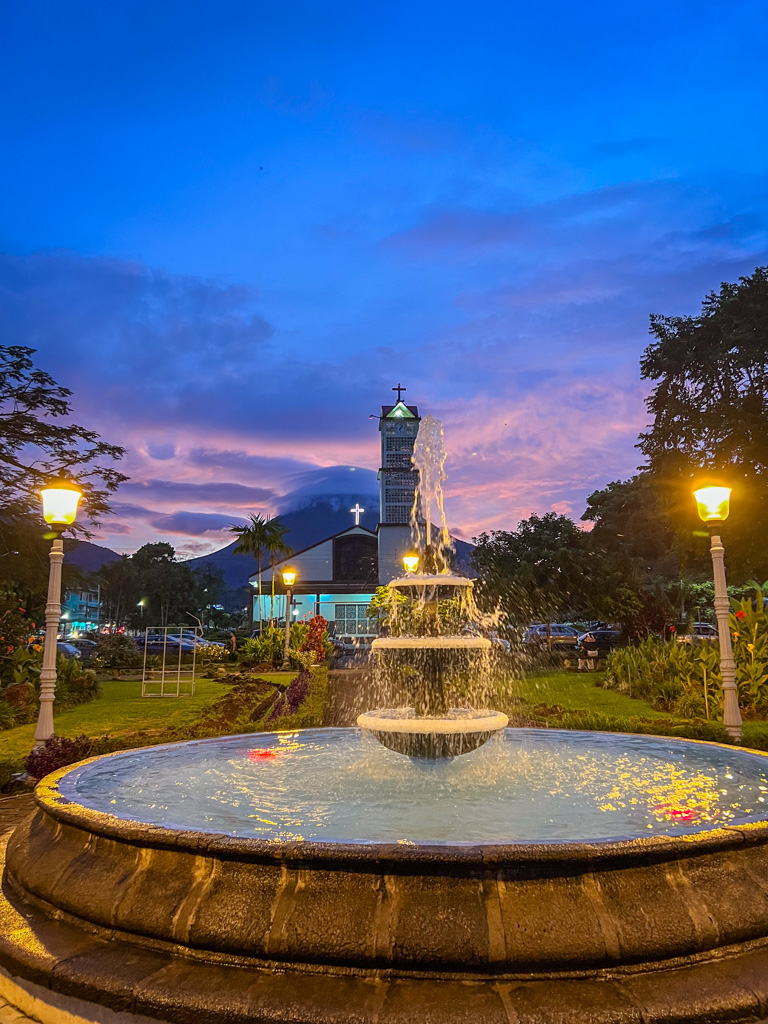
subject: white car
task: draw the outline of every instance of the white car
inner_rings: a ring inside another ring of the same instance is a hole
[[[692,627],[692,632],[687,634],[676,634],[676,639],[678,643],[696,644],[717,642],[719,638],[717,628],[708,623],[694,623]]]

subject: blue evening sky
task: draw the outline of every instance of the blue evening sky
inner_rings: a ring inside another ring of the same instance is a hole
[[[148,539],[170,539],[185,554],[210,550],[227,540],[226,526],[251,511],[277,511],[289,492],[348,478],[348,467],[377,468],[379,435],[368,418],[402,380],[408,399],[444,420],[449,454],[448,515],[455,532],[466,537],[553,509],[580,517],[587,493],[635,470],[637,433],[647,423],[637,362],[647,342],[648,313],[693,314],[706,293],[768,261],[767,6],[762,2],[525,3],[155,2],[27,2],[4,5],[0,16],[3,161],[0,166],[0,315],[3,343],[35,346],[40,364],[73,389],[76,418],[129,448],[126,485],[99,540],[129,552]]]

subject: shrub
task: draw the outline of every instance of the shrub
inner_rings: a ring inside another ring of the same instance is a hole
[[[0,761],[0,792],[6,792],[13,788],[15,784],[13,777],[16,773],[20,771],[20,765],[11,759],[2,758]]]
[[[92,743],[91,739],[84,734],[73,739],[55,736],[48,739],[42,747],[33,750],[26,759],[25,764],[26,771],[34,778],[40,779],[54,771],[62,767],[75,763],[89,756]]]
[[[94,658],[94,662],[98,668],[107,669],[119,669],[138,668],[143,664],[143,658],[136,645],[126,634],[114,633],[110,634],[99,634],[96,639],[97,647]]]
[[[229,650],[225,647],[221,647],[211,644],[199,645],[196,654],[196,659],[197,663],[204,667],[210,668],[228,661],[229,659]]]
[[[80,662],[74,659],[68,660],[60,656],[57,660],[56,700],[58,709],[63,710],[95,699],[101,696],[101,689],[96,680],[96,674],[94,670],[89,668],[83,668]]]
[[[273,666],[281,665],[283,659],[285,642],[284,631],[276,627],[267,627],[258,638],[248,638],[237,652],[239,661],[242,665],[252,667],[262,663],[268,663]]]
[[[569,729],[631,733],[697,739],[715,742],[730,743],[730,739],[723,725],[717,722],[698,720],[687,722],[680,722],[670,719],[644,719],[639,717],[617,718],[600,712],[588,711],[573,711],[563,713],[558,720],[558,726]]]

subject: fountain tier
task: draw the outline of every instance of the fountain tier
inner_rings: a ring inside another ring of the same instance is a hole
[[[453,708],[440,717],[432,718],[416,715],[415,708],[403,708],[381,709],[359,715],[356,723],[387,748],[410,757],[431,760],[452,758],[476,750],[509,724],[506,714],[490,711],[478,711],[468,708]]]

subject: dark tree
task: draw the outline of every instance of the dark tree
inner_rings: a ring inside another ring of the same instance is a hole
[[[593,609],[599,618],[621,624],[631,635],[641,635],[654,628],[655,621],[670,621],[674,616],[672,598],[680,600],[686,592],[686,578],[696,579],[710,572],[709,561],[703,552],[698,559],[685,566],[677,549],[675,532],[669,526],[660,495],[658,482],[652,474],[645,471],[626,481],[616,481],[590,495],[582,519],[593,523],[589,544],[600,564],[600,584],[593,597]]]
[[[523,623],[533,620],[554,621],[560,617],[580,617],[588,608],[597,578],[593,556],[589,548],[587,535],[565,516],[549,513],[543,516],[534,515],[520,523],[516,531],[493,531],[475,538],[476,547],[473,553],[473,563],[482,578],[481,592],[488,604],[498,603],[512,622]]]
[[[694,481],[708,474],[726,479],[733,488],[732,518],[728,524],[729,568],[739,576],[768,576],[768,551],[762,538],[768,508],[768,267],[761,267],[735,284],[722,284],[719,293],[710,293],[697,316],[672,317],[652,315],[651,332],[657,339],[648,346],[641,361],[642,377],[657,382],[646,404],[654,419],[647,432],[640,435],[639,447],[659,483],[669,521],[689,545],[698,527],[691,492]]]
[[[21,346],[0,346],[0,513],[5,517],[39,510],[39,487],[61,470],[69,471],[84,491],[83,509],[86,517],[93,521],[109,510],[108,496],[126,477],[111,465],[123,456],[124,448],[103,442],[98,433],[71,422],[70,391],[56,383],[50,375],[35,367],[32,359],[33,349]]]
[[[132,623],[142,622],[146,626],[165,626],[172,623],[194,622],[187,617],[199,610],[201,589],[193,571],[186,565],[176,561],[174,548],[168,542],[146,543],[131,558],[136,575],[137,587],[144,602],[143,613],[137,608],[133,608]]]
[[[130,556],[123,555],[119,560],[105,564],[100,571],[101,594],[106,622],[122,626],[133,620],[140,597],[139,586],[136,569]]]

